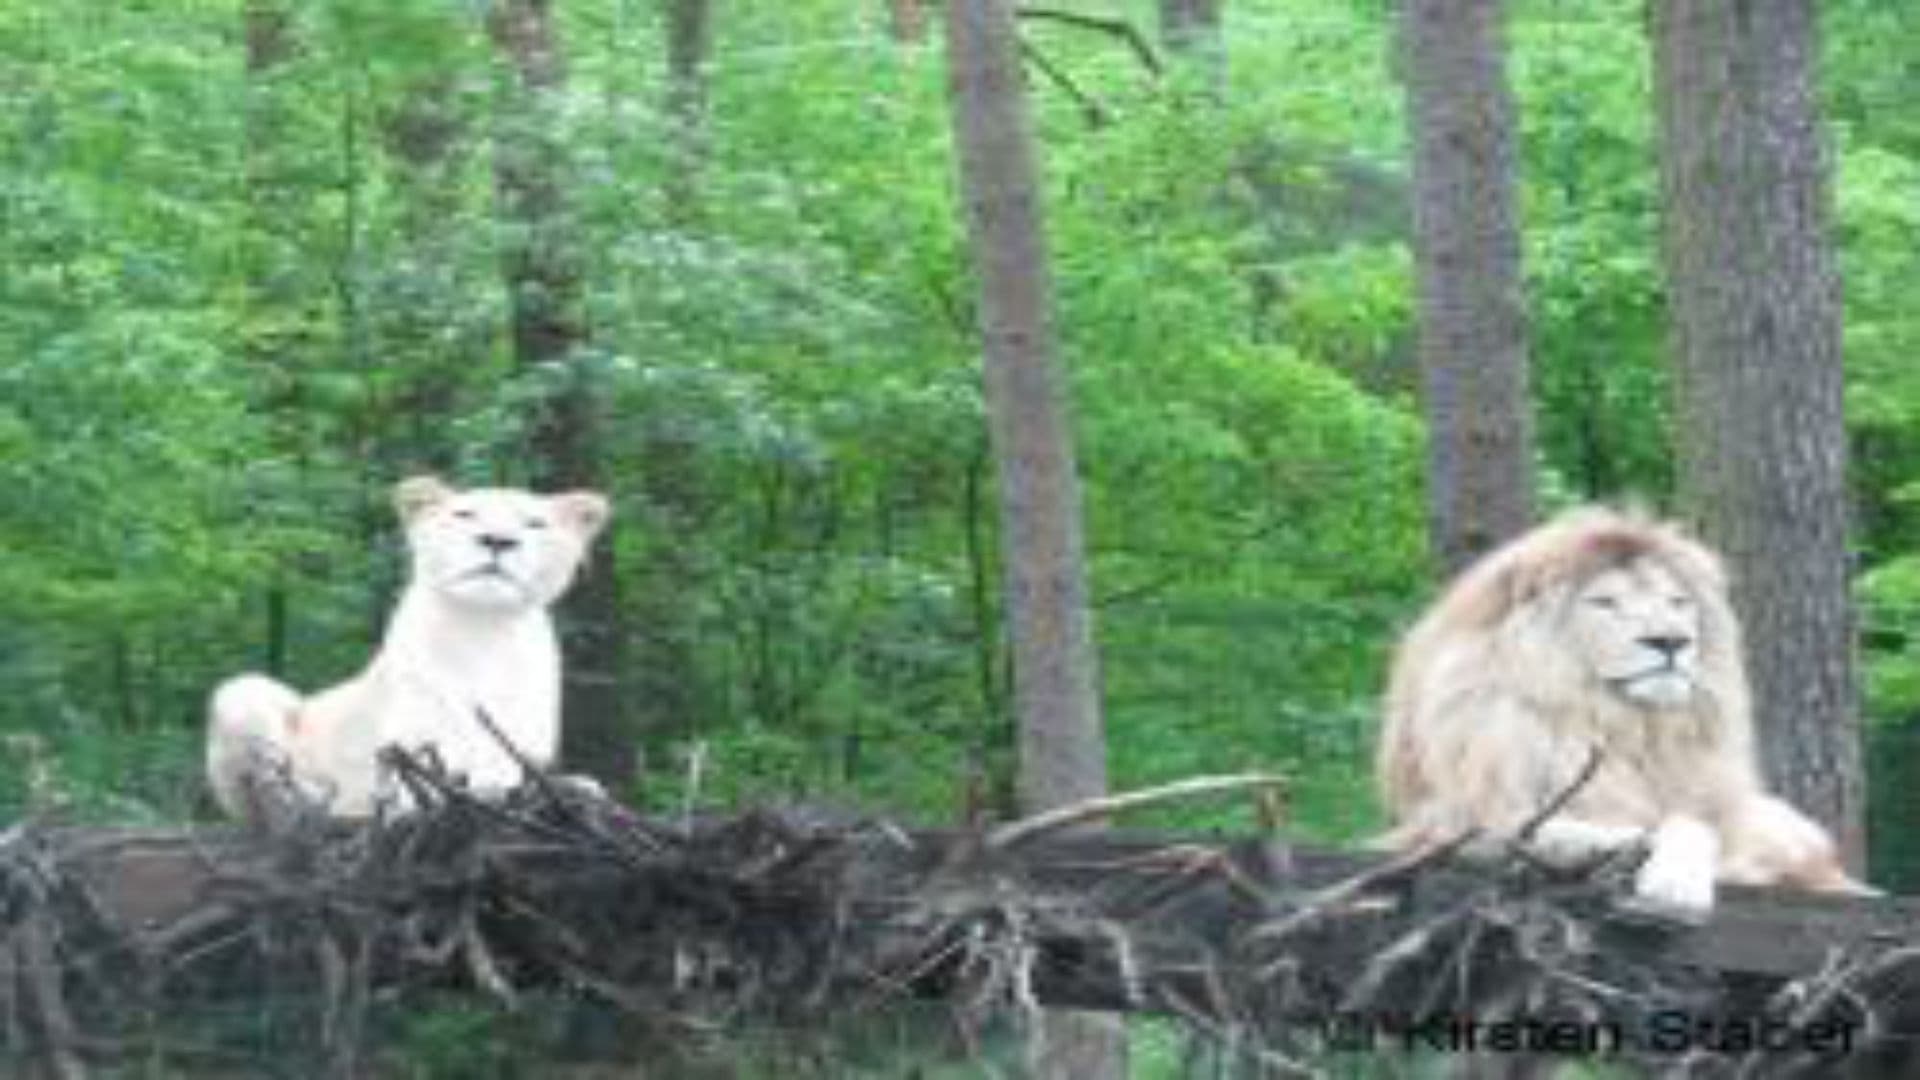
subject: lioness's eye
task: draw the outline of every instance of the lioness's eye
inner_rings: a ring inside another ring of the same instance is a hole
[[[1689,608],[1693,605],[1693,601],[1691,597],[1683,594],[1677,594],[1669,598],[1669,603],[1672,608],[1679,610],[1683,610]]]
[[[1585,603],[1595,608],[1603,610],[1616,610],[1619,606],[1618,598],[1608,595],[1593,595],[1585,598]]]
[[[548,522],[544,518],[534,517],[527,517],[524,522],[527,527],[531,529],[543,529],[548,526]]]
[[[472,509],[466,508],[461,508],[453,511],[453,516],[460,520],[471,520],[475,519],[476,515]]]

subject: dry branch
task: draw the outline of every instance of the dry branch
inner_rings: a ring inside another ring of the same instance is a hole
[[[1283,1070],[1364,1037],[1377,1049],[1438,1044],[1446,1017],[1641,1031],[1659,1015],[1771,1025],[1799,1056],[1758,1057],[1752,1047],[1691,1045],[1696,1060],[1757,1075],[1830,1075],[1832,1063],[1808,1048],[1818,1032],[1849,1024],[1858,1048],[1893,1054],[1920,1025],[1920,919],[1912,902],[1812,898],[1734,891],[1713,923],[1697,931],[1614,919],[1620,867],[1557,871],[1515,856],[1489,866],[1463,863],[1450,848],[1394,859],[1312,851],[1267,839],[1229,842],[1077,831],[1065,827],[1138,804],[1271,783],[1264,777],[1207,778],[1093,803],[986,831],[911,834],[889,825],[756,811],[726,819],[646,818],[570,784],[530,784],[502,801],[478,799],[425,760],[395,760],[420,803],[416,813],[356,826],[291,814],[274,833],[110,832],[17,827],[0,836],[0,1061],[76,1077],[89,1062],[163,1057],[192,1065],[235,1053],[215,1035],[180,1036],[174,1022],[231,1001],[287,1003],[291,1030],[334,1076],[366,1074],[381,1004],[425,992],[475,992],[513,1011],[560,991],[586,997],[656,1048],[715,1037],[748,1020],[804,1028],[907,1000],[943,1000],[966,1032],[1023,1023],[1041,1004],[1136,1010],[1171,1015],[1224,1052]],[[1675,1054],[1637,1043],[1608,1051],[1623,1060],[1673,1066]]]
[[[1275,791],[1285,789],[1285,780],[1269,773],[1197,777],[1148,789],[1093,798],[1039,813],[992,830],[986,838],[986,847],[1005,851],[1044,836],[1131,810],[1198,797],[1253,789]]]
[[[1017,17],[1024,20],[1052,22],[1061,25],[1116,37],[1124,43],[1147,72],[1156,77],[1163,74],[1164,66],[1154,48],[1132,22],[1123,18],[1101,16],[1063,9],[1030,5],[1023,5],[1016,9]]]

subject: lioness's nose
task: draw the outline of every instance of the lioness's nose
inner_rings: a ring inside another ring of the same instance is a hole
[[[502,554],[519,546],[519,540],[513,537],[496,534],[483,534],[477,537],[477,542],[495,556]]]
[[[1662,654],[1670,660],[1676,656],[1691,644],[1691,638],[1681,635],[1650,635],[1639,638],[1641,644]]]

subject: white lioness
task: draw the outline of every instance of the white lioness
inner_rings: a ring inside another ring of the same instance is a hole
[[[1502,843],[1564,792],[1573,793],[1530,837],[1537,854],[1554,861],[1577,861],[1647,839],[1652,849],[1634,884],[1639,903],[1680,917],[1699,918],[1713,905],[1716,882],[1789,885],[1820,891],[1866,891],[1843,872],[1833,842],[1822,827],[1765,789],[1756,753],[1740,633],[1718,557],[1672,526],[1598,507],[1572,512],[1507,544],[1464,572],[1407,635],[1394,662],[1378,761],[1382,795],[1396,823],[1386,843],[1410,849],[1476,830]],[[1575,786],[1590,759],[1598,764],[1584,784]]]
[[[456,490],[424,476],[400,483],[394,495],[411,554],[411,578],[370,666],[353,680],[306,698],[281,683],[257,674],[242,675],[219,686],[211,701],[207,772],[216,801],[231,816],[250,816],[255,782],[271,769],[288,775],[306,795],[323,801],[335,816],[365,816],[386,800],[404,806],[405,796],[377,761],[383,747],[432,748],[449,769],[479,790],[507,789],[520,782],[522,769],[476,715],[483,712],[532,764],[551,764],[558,748],[561,659],[547,607],[569,586],[588,546],[610,514],[606,498],[588,491],[546,496],[510,489]]]

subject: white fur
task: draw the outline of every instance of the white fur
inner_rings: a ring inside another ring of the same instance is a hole
[[[1673,527],[1602,509],[1586,509],[1527,533],[1468,569],[1406,635],[1394,663],[1378,760],[1382,795],[1396,823],[1385,844],[1413,848],[1477,830],[1480,850],[1500,848],[1557,797],[1571,793],[1558,813],[1534,831],[1531,845],[1542,858],[1571,865],[1648,840],[1651,852],[1635,878],[1635,897],[1647,907],[1688,918],[1704,915],[1714,901],[1714,881],[1785,885],[1828,891],[1863,890],[1845,874],[1826,830],[1764,789],[1754,744],[1738,624],[1717,557]],[[1573,786],[1597,751],[1597,767],[1577,789]]]
[[[508,489],[455,490],[424,477],[402,483],[395,492],[411,554],[411,577],[372,662],[358,677],[308,698],[265,676],[248,674],[223,683],[211,699],[207,770],[216,800],[229,815],[248,816],[251,784],[267,769],[283,769],[306,794],[324,801],[332,814],[363,817],[384,802],[404,803],[404,795],[377,762],[382,748],[429,749],[478,790],[506,789],[521,781],[521,768],[478,719],[482,710],[532,765],[549,766],[558,750],[561,658],[546,607],[563,593],[609,511],[604,497],[583,492],[545,497]]]
[[[1686,815],[1673,815],[1664,820],[1652,833],[1650,853],[1635,877],[1634,896],[1639,903],[1658,912],[1689,921],[1703,920],[1714,904],[1716,872],[1720,857],[1721,844],[1718,833],[1703,821]]]

